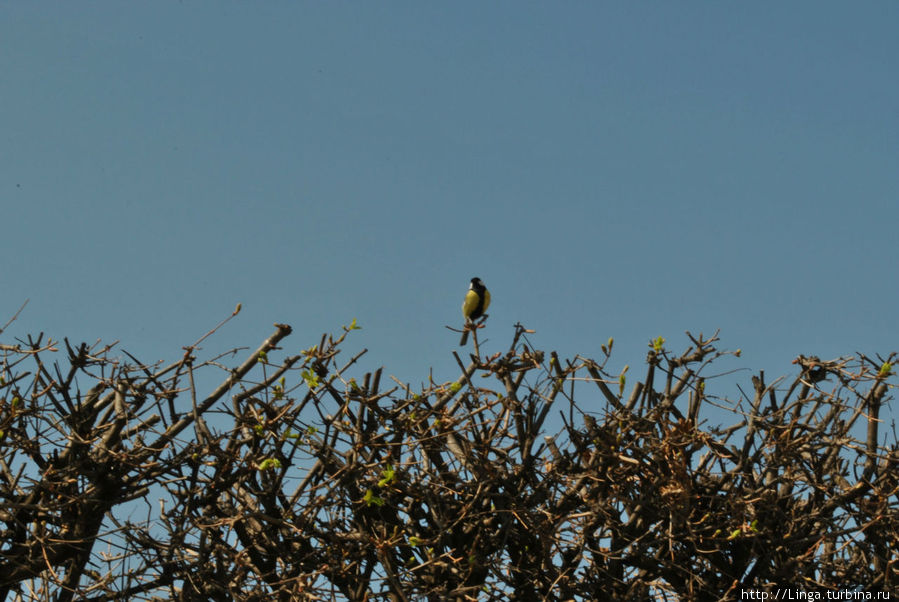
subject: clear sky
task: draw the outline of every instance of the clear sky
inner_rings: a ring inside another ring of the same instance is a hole
[[[293,349],[305,348],[355,318],[361,325],[346,350],[370,349],[363,370],[385,365],[389,373],[418,384],[433,366],[438,382],[458,375],[451,354],[459,338],[444,325],[461,326],[460,304],[470,277],[479,275],[493,292],[486,351],[505,349],[517,321],[537,331],[531,341],[540,348],[595,357],[610,335],[616,338],[615,366],[640,364],[650,338],[664,335],[676,350],[685,346],[684,330],[722,333],[724,347],[744,350],[735,367],[785,374],[796,354],[885,353],[897,349],[899,174],[899,2],[841,2],[199,2],[1,2],[0,18],[0,325],[28,298],[31,302],[1,340],[43,331],[56,338],[120,340],[123,347],[146,360],[170,359],[242,303],[241,315],[204,346],[211,351],[258,344],[278,321],[294,326]]]

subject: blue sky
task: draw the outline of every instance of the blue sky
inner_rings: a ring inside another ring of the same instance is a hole
[[[764,369],[769,377],[790,372],[796,354],[887,353],[896,348],[897,236],[899,206],[899,4],[892,2],[713,3],[709,2],[216,3],[187,1],[179,3],[0,3],[0,325],[28,298],[31,302],[2,339],[43,331],[58,339],[122,341],[120,345],[148,361],[173,358],[242,302],[241,315],[204,346],[211,351],[258,344],[278,321],[294,326],[293,349],[305,348],[355,318],[362,326],[346,350],[370,349],[363,370],[382,366],[405,382],[454,379],[457,336],[444,327],[461,325],[460,306],[469,278],[480,275],[493,293],[486,350],[505,349],[517,321],[537,331],[531,340],[537,347],[597,357],[601,342],[616,337],[615,366],[641,363],[649,339],[661,335],[681,350],[685,331],[722,332],[723,346],[744,351],[728,368]]]

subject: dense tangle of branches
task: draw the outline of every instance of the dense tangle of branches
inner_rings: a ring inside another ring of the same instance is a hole
[[[692,337],[687,351],[673,355],[660,340],[650,345],[644,378],[635,384],[607,371],[611,340],[601,361],[535,351],[519,325],[506,352],[483,358],[478,352],[459,364],[459,379],[415,388],[377,372],[352,377],[357,355],[341,362],[340,349],[351,327],[307,350],[285,351],[290,327],[276,324],[276,331],[237,366],[226,365],[235,352],[201,362],[193,345],[173,364],[149,366],[111,347],[61,344],[39,337],[0,347],[0,599],[113,600],[462,600],[729,599],[742,588],[788,585],[801,588],[889,590],[898,584],[899,523],[896,437],[879,420],[889,395],[893,356],[872,360],[862,355],[828,362],[799,356],[796,379],[767,382],[762,372],[732,402],[713,394],[707,366],[722,355],[715,338]],[[732,416],[733,426],[718,429],[702,419],[710,403]],[[221,369],[220,383],[201,392],[199,375]]]

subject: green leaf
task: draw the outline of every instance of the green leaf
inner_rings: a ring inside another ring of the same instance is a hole
[[[301,372],[301,375],[307,385],[311,390],[315,390],[320,384],[318,376],[315,372],[310,369],[308,369]]]
[[[259,361],[263,363],[267,363],[268,359],[267,357],[267,353],[264,351],[259,351],[257,356]]]
[[[269,458],[261,462],[258,466],[258,470],[265,471],[275,469],[281,467],[281,462],[276,458]]]
[[[421,539],[415,536],[410,536],[408,540],[410,545],[414,547],[416,547],[421,544]]]
[[[890,375],[892,370],[892,364],[889,362],[884,362],[879,371],[879,377],[886,377]]]
[[[363,497],[363,501],[369,506],[381,506],[384,504],[384,500],[374,494],[374,492],[370,489],[368,489]]]
[[[653,350],[657,353],[661,353],[663,349],[663,346],[666,340],[663,337],[659,336],[652,342],[652,346]]]
[[[453,382],[450,386],[450,390],[453,394],[457,392],[462,388],[462,384],[458,382]]]
[[[382,477],[378,482],[378,487],[384,487],[386,486],[395,480],[395,470],[392,464],[388,464],[384,471],[382,471],[381,476]]]
[[[626,382],[626,374],[629,368],[629,365],[625,365],[624,369],[622,371],[619,376],[619,395],[623,395],[624,390]]]

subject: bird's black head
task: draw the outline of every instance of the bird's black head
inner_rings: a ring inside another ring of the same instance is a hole
[[[479,277],[475,277],[471,279],[471,287],[469,288],[476,289],[484,286],[483,285],[483,284]]]

